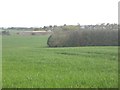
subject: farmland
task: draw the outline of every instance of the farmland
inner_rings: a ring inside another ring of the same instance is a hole
[[[2,57],[3,75],[2,79],[3,83],[3,88],[114,88],[118,87],[118,47],[116,46],[99,46],[73,47],[69,47],[51,48],[46,45],[48,37],[47,35],[42,35],[44,36],[3,36],[3,55]]]

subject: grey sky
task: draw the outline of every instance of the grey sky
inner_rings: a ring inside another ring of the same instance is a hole
[[[20,26],[27,27],[38,27],[46,25],[52,25],[75,24],[79,23],[83,25],[87,24],[91,24],[108,23],[117,23],[118,21],[118,1],[120,0],[0,0],[0,12],[1,10],[0,17],[0,27]]]

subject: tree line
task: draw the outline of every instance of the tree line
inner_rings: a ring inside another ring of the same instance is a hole
[[[118,44],[118,29],[119,25],[115,24],[102,24],[100,25],[86,25],[82,27],[81,26],[81,25],[74,26],[72,25],[68,25],[70,26],[65,25],[59,28],[53,30],[53,34],[49,37],[47,43],[49,47],[61,47],[82,46],[117,46]]]

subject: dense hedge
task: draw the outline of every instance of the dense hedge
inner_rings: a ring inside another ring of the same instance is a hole
[[[118,45],[118,30],[62,30],[58,31],[58,30],[54,32],[48,39],[47,43],[49,46],[50,47],[60,47],[75,46],[109,46],[107,45],[111,46],[115,46]]]
[[[10,35],[10,32],[8,31],[2,31],[2,33],[0,34],[5,35]]]

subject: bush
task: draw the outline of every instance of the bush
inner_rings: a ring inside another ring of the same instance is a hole
[[[35,35],[35,33],[31,33],[31,35]]]
[[[8,31],[4,31],[6,30],[2,31],[2,35],[10,35],[10,32]]]
[[[118,45],[118,30],[64,30],[60,31],[57,31],[52,34],[48,39],[47,43],[49,46],[50,47],[60,47],[75,46],[109,46],[107,45],[111,46],[116,45],[114,46]]]
[[[51,47],[57,47],[67,45],[64,43],[68,42],[66,41],[68,38],[68,33],[67,35],[68,31],[55,31],[48,39],[47,44]]]

